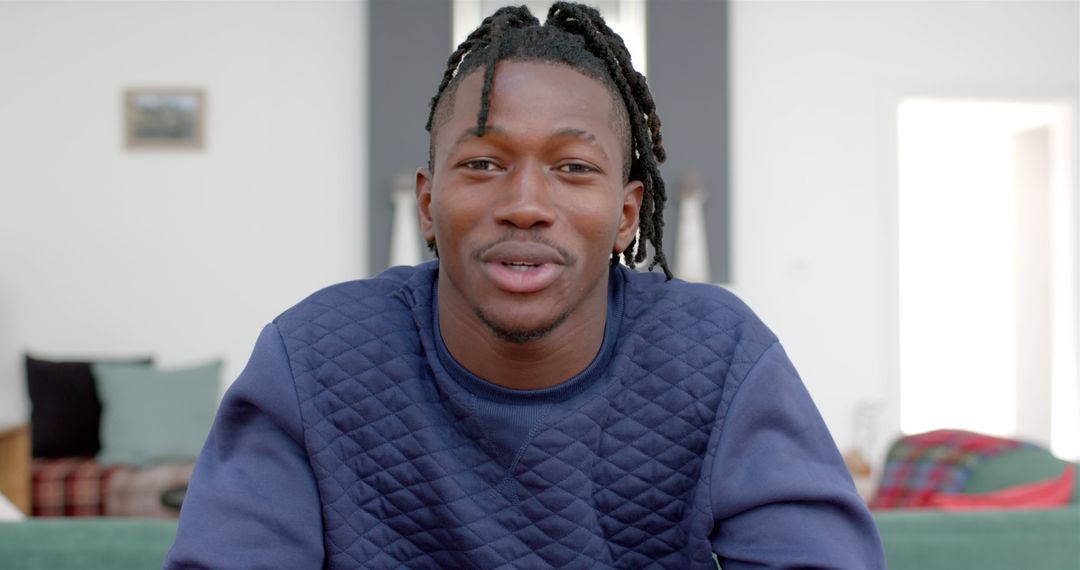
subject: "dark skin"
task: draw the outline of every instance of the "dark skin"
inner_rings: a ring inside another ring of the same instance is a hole
[[[643,191],[640,181],[623,181],[625,130],[616,128],[613,97],[601,82],[564,65],[537,62],[505,61],[498,63],[487,133],[476,136],[482,77],[480,69],[461,80],[447,118],[435,132],[433,171],[422,167],[417,174],[417,198],[423,237],[438,244],[440,263],[438,282],[440,332],[450,352],[463,366],[484,379],[509,388],[525,390],[551,387],[574,376],[590,364],[602,343],[607,311],[608,268],[611,254],[625,251],[636,233]]]

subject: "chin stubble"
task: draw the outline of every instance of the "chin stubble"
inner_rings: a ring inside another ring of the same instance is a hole
[[[491,318],[480,307],[474,307],[474,312],[481,322],[487,326],[498,339],[515,344],[525,344],[545,337],[566,320],[570,311],[563,312],[550,322],[535,328],[509,328],[501,325]],[[538,229],[530,229],[524,237],[522,230],[509,230],[498,239],[472,252],[473,259],[480,261],[484,253],[491,248],[504,242],[520,240],[544,244],[558,251],[562,257],[564,265],[569,267],[577,264],[577,257],[553,241],[549,240]]]
[[[498,339],[515,344],[525,344],[545,337],[566,320],[570,312],[561,313],[553,321],[538,327],[526,329],[522,328],[508,328],[501,325],[490,318],[479,308],[475,308],[475,314],[492,332]]]

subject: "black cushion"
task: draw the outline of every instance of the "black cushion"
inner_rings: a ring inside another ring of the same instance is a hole
[[[91,368],[91,361],[53,361],[38,359],[25,354],[27,385],[32,407],[31,412],[32,456],[42,458],[69,457],[94,457],[100,449],[100,428],[101,406]],[[152,364],[152,358],[142,358],[123,361],[133,363]]]

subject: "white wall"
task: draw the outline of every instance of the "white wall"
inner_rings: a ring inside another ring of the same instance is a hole
[[[21,421],[28,415],[19,353],[24,350],[55,356],[153,354],[167,367],[224,356],[226,383],[237,376],[263,323],[320,286],[360,276],[366,266],[364,178],[366,154],[364,5],[356,1],[260,2],[20,2],[0,1],[0,425]],[[128,152],[122,146],[121,91],[128,86],[196,85],[208,95],[207,149],[201,152]]]
[[[26,417],[19,353],[28,349],[50,356],[155,353],[166,366],[221,356],[227,358],[226,382],[237,375],[263,322],[324,283],[362,276],[366,263],[363,174],[366,154],[364,6],[359,1],[257,2],[2,2],[0,6],[0,426]],[[734,1],[732,8],[734,288],[779,333],[842,447],[851,443],[852,406],[865,398],[886,402],[878,445],[898,429],[895,294],[895,104],[905,95],[1077,96],[1079,10],[1075,2],[989,1]],[[160,84],[203,86],[209,97],[208,149],[200,153],[132,153],[122,149],[120,91],[127,86]]]
[[[1080,15],[1077,1],[777,1],[735,0],[732,7],[733,236],[735,289],[776,330],[816,400],[841,447],[851,444],[854,404],[867,399],[885,403],[876,445],[884,446],[899,430],[896,300],[896,105],[901,97],[923,95],[1041,97],[1065,96],[1076,104],[1080,69]]]

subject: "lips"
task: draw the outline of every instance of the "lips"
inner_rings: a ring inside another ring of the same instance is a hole
[[[510,293],[523,294],[538,292],[550,286],[558,277],[567,264],[564,256],[556,249],[544,244],[532,242],[501,242],[485,250],[479,257],[485,273],[497,288]]]

